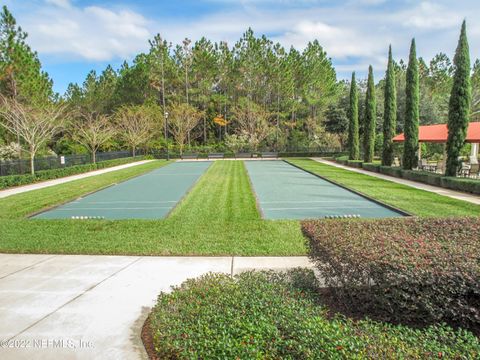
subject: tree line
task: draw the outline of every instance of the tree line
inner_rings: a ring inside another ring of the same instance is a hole
[[[456,176],[461,164],[459,158],[466,139],[467,130],[471,115],[476,113],[475,102],[472,110],[472,81],[469,48],[466,31],[466,22],[463,21],[460,35],[452,67],[444,67],[444,71],[451,71],[452,75],[446,78],[450,93],[448,100],[447,117],[448,137],[446,143],[446,176]],[[403,144],[402,159],[402,165],[404,169],[411,170],[417,167],[419,148],[420,101],[421,97],[420,79],[421,63],[417,58],[415,39],[412,39],[405,77],[405,106],[403,114],[403,128],[405,140]],[[394,160],[393,139],[397,131],[397,95],[396,72],[391,45],[389,48],[387,69],[383,86],[384,94],[383,129],[383,138],[381,154],[382,165],[391,166]],[[369,163],[373,161],[377,123],[375,88],[372,68],[370,65],[368,74],[363,121],[363,161]],[[356,79],[353,72],[350,86],[348,136],[349,159],[354,160],[359,160],[361,155],[360,150],[360,137],[358,115],[359,109]],[[478,59],[474,69],[473,78],[478,75],[474,73],[478,64]]]
[[[158,34],[150,41],[148,51],[137,55],[131,63],[124,62],[118,70],[109,65],[100,73],[91,70],[82,84],[70,84],[64,95],[54,93],[52,80],[42,69],[38,56],[27,44],[27,35],[17,23],[5,5],[0,16],[0,88],[3,114],[0,129],[0,159],[49,153],[64,154],[89,151],[94,161],[96,151],[125,148],[164,151],[166,147],[179,152],[201,149],[223,151],[253,151],[263,149],[285,150],[336,149],[346,148],[350,134],[348,130],[350,81],[338,81],[332,61],[318,41],[312,41],[301,51],[292,47],[287,49],[264,36],[257,36],[249,28],[234,45],[202,38],[196,42],[186,39],[180,44],[174,45]],[[445,122],[448,114],[448,100],[453,78],[454,66],[445,54],[440,53],[427,65],[423,59],[418,59],[419,88],[419,123]],[[378,154],[382,148],[385,79],[375,84],[372,77],[371,81],[358,80],[358,130],[364,141],[366,136],[375,141],[374,153]],[[392,60],[392,71],[395,75],[396,125],[392,134],[404,130],[405,121],[407,66],[401,59],[398,63]],[[473,67],[472,81],[473,87],[472,116],[480,115],[480,63],[477,59]],[[374,95],[376,101],[365,111],[367,93]],[[44,123],[48,129],[38,130],[33,124]],[[39,121],[44,117],[51,119],[51,123]],[[375,118],[374,126],[370,128],[371,118]],[[53,111],[57,116],[46,115]]]

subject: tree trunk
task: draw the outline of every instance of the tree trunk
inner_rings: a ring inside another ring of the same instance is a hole
[[[136,155],[136,148],[134,145],[132,148],[132,156],[135,157]]]
[[[35,155],[32,151],[30,154],[30,166],[31,174],[34,175],[35,171],[35,165],[34,161]]]
[[[92,161],[95,165],[96,161],[96,151],[94,151],[96,150],[92,151]]]

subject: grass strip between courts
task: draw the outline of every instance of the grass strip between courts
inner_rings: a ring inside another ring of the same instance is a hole
[[[214,163],[200,179],[198,183],[176,208],[168,218],[163,220],[128,220],[116,221],[94,220],[28,220],[25,216],[53,205],[72,200],[81,195],[149,171],[166,164],[166,162],[154,162],[107,174],[13,196],[0,200],[0,225],[2,232],[0,239],[0,252],[31,253],[161,255],[242,255],[246,256],[263,255],[304,255],[306,251],[299,221],[269,221],[261,220],[255,205],[255,200],[243,162],[237,161],[221,161]]]
[[[324,164],[310,159],[288,159],[289,162],[307,170],[378,200],[414,215],[421,216],[480,216],[480,206],[460,200],[454,199],[448,197],[389,181]]]

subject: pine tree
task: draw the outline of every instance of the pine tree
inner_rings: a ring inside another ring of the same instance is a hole
[[[418,162],[417,153],[419,145],[418,143],[419,109],[419,83],[418,62],[416,56],[415,39],[412,39],[410,50],[409,61],[406,76],[406,106],[404,132],[405,136],[403,158],[403,169],[410,170],[418,166]]]
[[[52,82],[49,78],[48,74],[41,70],[41,65],[36,52],[32,51],[25,41],[28,35],[17,24],[15,19],[6,6],[3,6],[0,15],[0,92],[9,98],[28,103],[34,103],[38,105],[43,105],[53,97]]]
[[[465,141],[469,120],[470,112],[471,94],[470,69],[469,47],[466,32],[466,22],[463,21],[459,40],[454,59],[454,64],[455,70],[453,84],[449,103],[447,153],[446,176],[456,176],[458,168],[460,164],[458,158]]]
[[[366,100],[365,105],[364,128],[364,162],[369,163],[373,161],[375,142],[376,118],[376,110],[375,87],[372,67],[370,64],[369,69],[367,84]]]
[[[349,145],[349,160],[357,160],[360,158],[359,141],[359,134],[358,111],[358,96],[356,80],[355,75],[353,71],[350,89],[350,104],[348,116],[349,120],[348,147]]]
[[[386,75],[385,84],[384,107],[383,141],[382,156],[382,165],[387,166],[391,166],[393,161],[393,142],[392,140],[395,135],[396,125],[396,116],[397,108],[396,99],[395,72],[392,55],[392,50],[390,45],[389,52],[388,65]]]

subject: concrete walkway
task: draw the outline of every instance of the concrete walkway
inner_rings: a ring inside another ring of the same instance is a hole
[[[408,180],[377,173],[368,171],[362,169],[354,168],[323,159],[319,158],[311,158],[318,162],[351,171],[383,179],[389,181],[413,187],[414,188],[423,190],[435,193],[441,195],[449,197],[454,199],[461,200],[475,204],[480,206],[480,196],[475,195],[451,190],[443,188]]]
[[[0,359],[145,359],[146,355],[140,338],[141,328],[146,317],[160,292],[169,290],[170,286],[179,284],[185,280],[209,272],[219,272],[234,274],[251,269],[285,269],[298,266],[307,267],[313,266],[306,257],[150,257],[66,255],[18,255],[0,254]]]
[[[0,190],[0,198],[4,198],[12,195],[26,192],[53,186],[81,179],[103,174],[139,165],[149,162],[154,160],[144,160],[142,161],[134,162],[122,165],[107,168],[84,173],[61,178],[27,185],[4,190]]]

